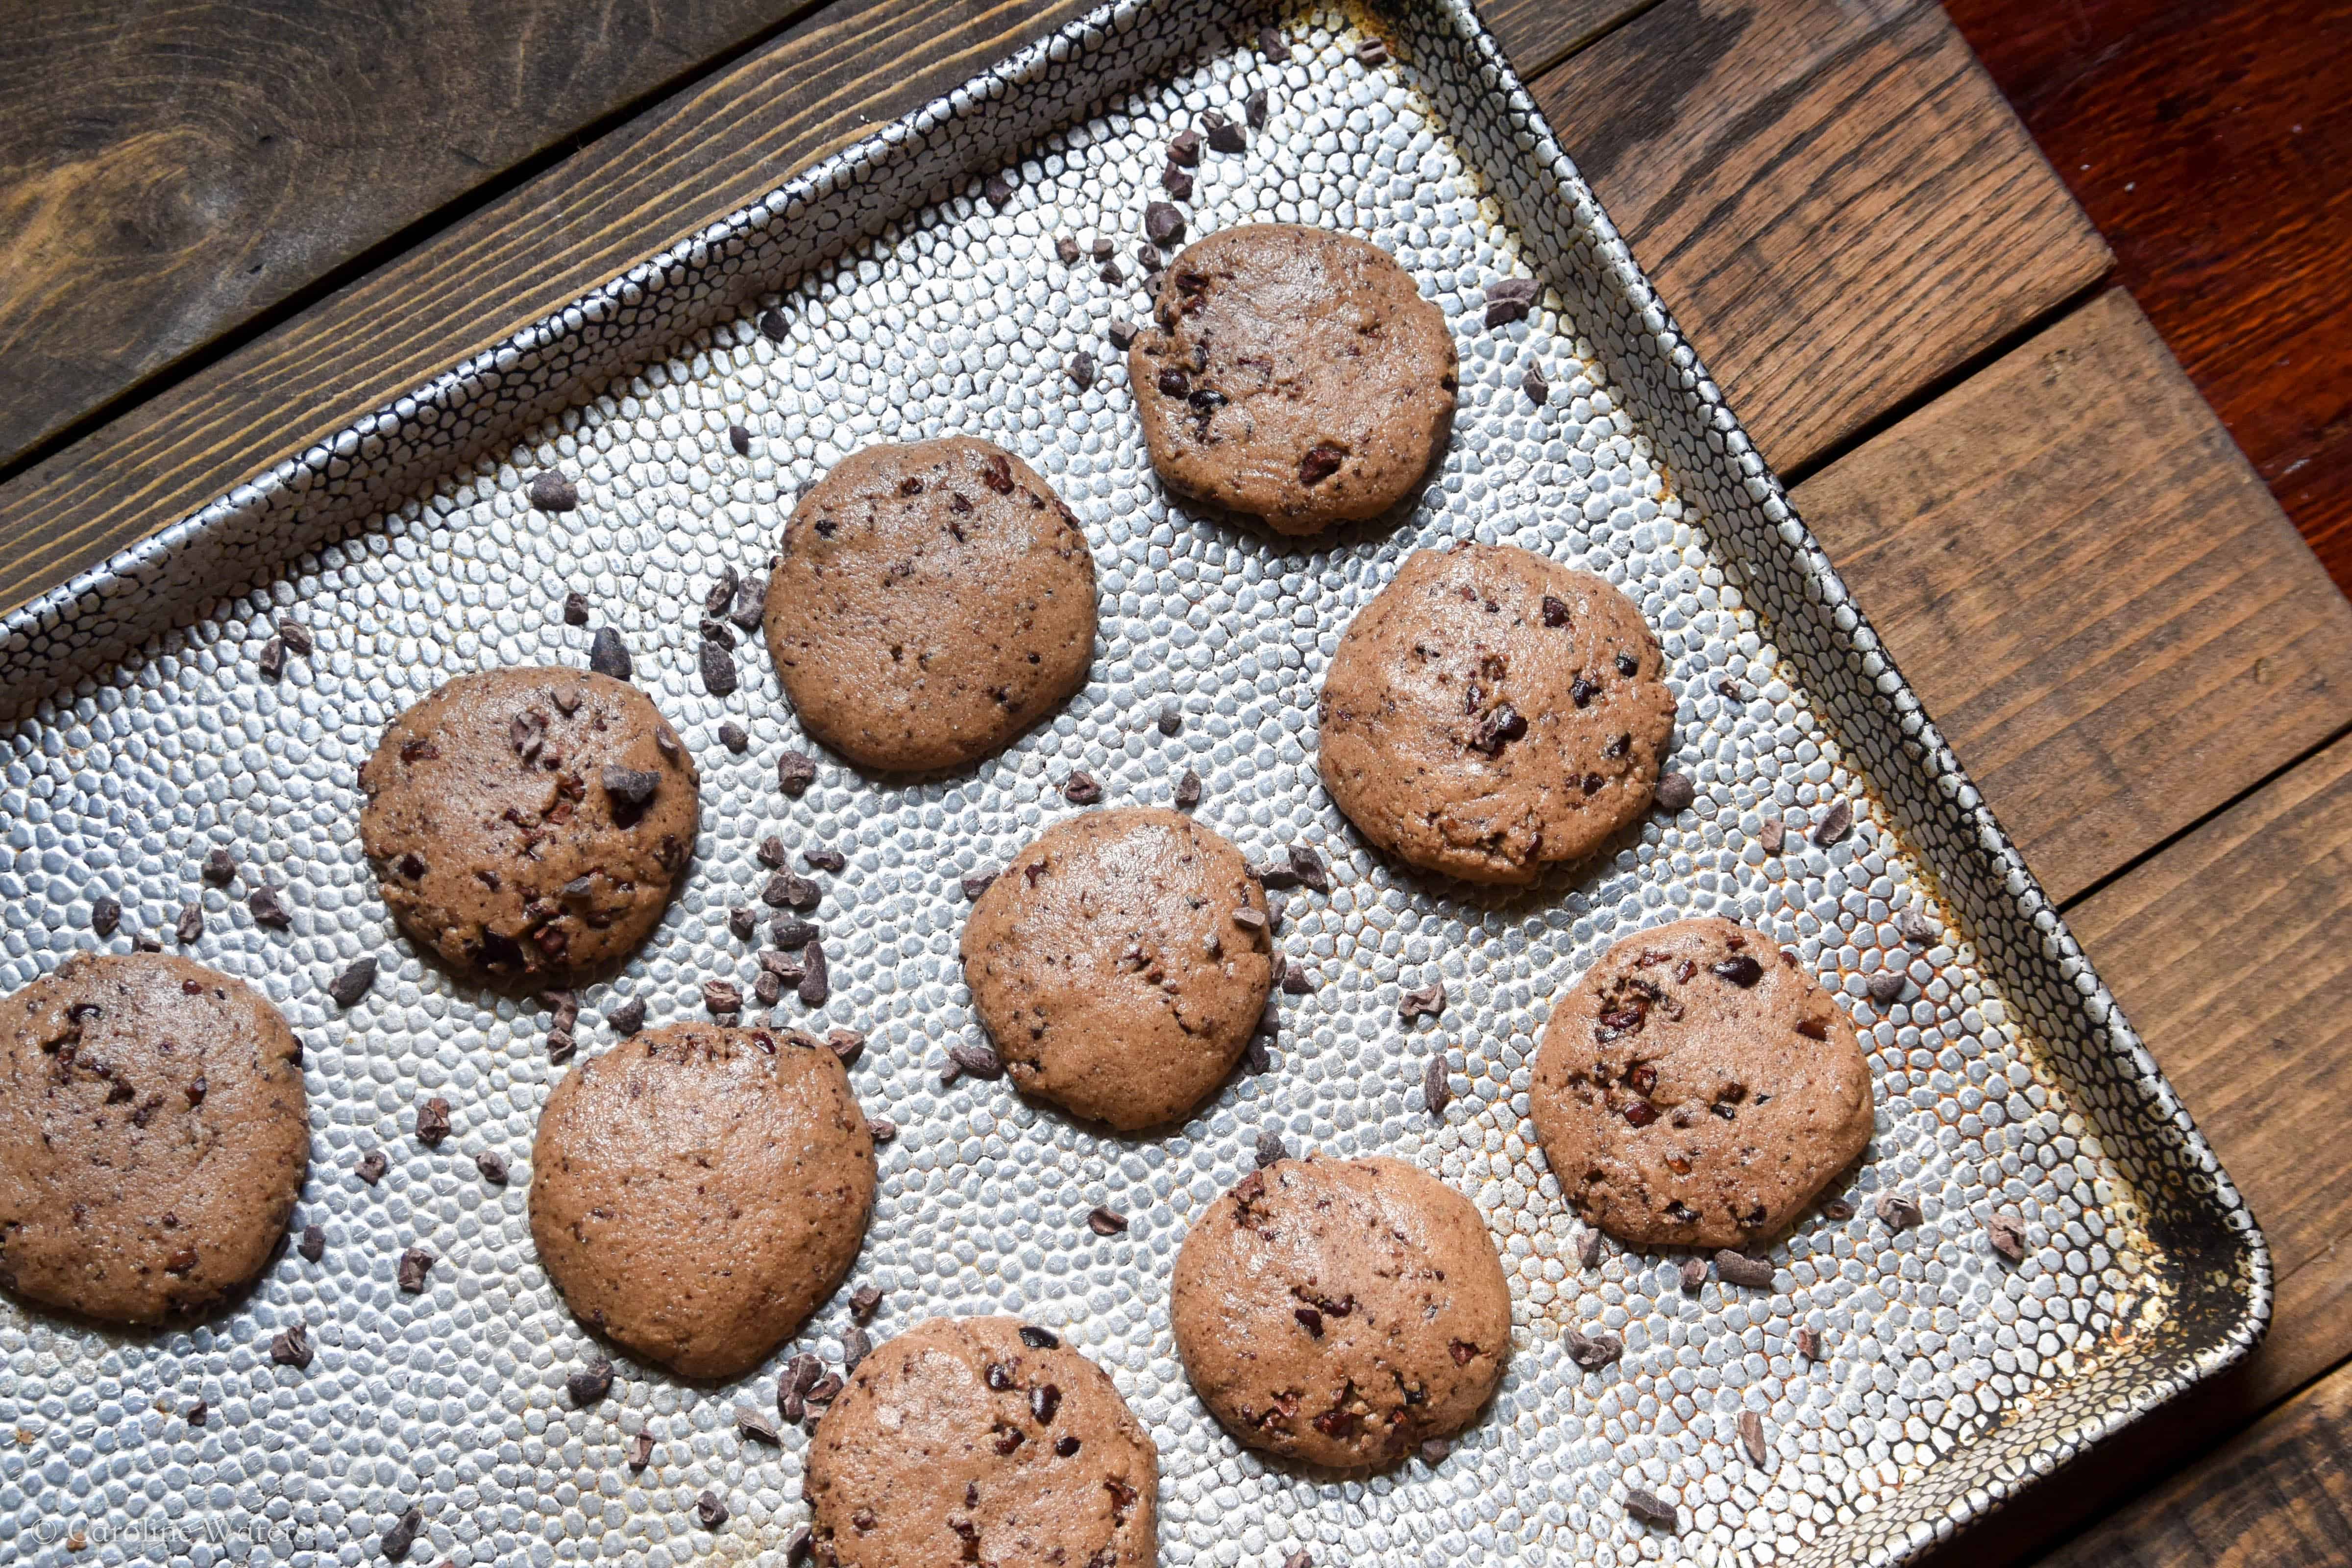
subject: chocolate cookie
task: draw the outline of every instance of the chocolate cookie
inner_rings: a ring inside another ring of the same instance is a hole
[[[1161,1125],[1188,1112],[1223,1082],[1252,1037],[1273,983],[1265,894],[1240,852],[1220,836],[1178,812],[1158,808],[1122,808],[1089,813],[1057,825],[1019,853],[975,903],[961,942],[963,970],[979,1014],[1017,1088],[1123,1131]]]
[[[785,691],[808,734],[860,765],[890,773],[955,767],[997,752],[1085,684],[1097,627],[1094,563],[1077,521],[1041,478],[1017,458],[982,439],[956,437],[867,447],[843,460],[802,499],[789,521],[766,601],[765,637]]]
[[[1053,1334],[1007,1317],[930,1320],[874,1350],[858,1364],[811,1443],[805,1495],[813,1509],[814,1559],[831,1568],[929,1568],[975,1562],[1004,1568],[1146,1568],[1156,1562],[1157,1448],[1103,1371]]]
[[[564,668],[513,668],[486,670],[449,680],[394,720],[362,772],[361,841],[393,913],[410,935],[460,969],[503,984],[538,984],[595,972],[623,961],[656,926],[690,861],[698,823],[698,774],[690,754],[649,699],[634,686],[604,676]]]
[[[1554,1007],[1537,1060],[1529,1100],[1538,1134],[1560,1189],[1591,1223],[1633,1245],[1734,1248],[1774,1236],[1864,1148],[1874,1127],[1870,1074],[1851,1022],[1790,953],[1762,933],[1718,917],[1685,920],[1640,932],[1615,944]]]
[[[1184,249],[1159,284],[1154,329],[1139,334],[1129,349],[1130,379],[1154,468],[1171,489],[1260,519],[1281,533],[1306,537],[1341,521],[1378,517],[1412,490],[1447,442],[1455,404],[1458,358],[1442,310],[1421,296],[1413,279],[1387,252],[1360,239],[1314,227],[1277,224],[1226,228]]]
[[[726,1379],[756,1366],[829,1296],[856,1260],[877,1187],[872,1140],[838,1056],[805,1033],[682,1024],[648,1030],[572,1068],[549,1097],[535,1138],[529,1215],[539,1256],[572,1312],[628,1350],[692,1378]]]
[[[1243,1444],[1289,1458],[1344,1469],[1391,1464],[1425,1440],[1457,1433],[1479,1413],[1500,1381],[1510,1349],[1510,1300],[1501,1261],[1479,1214],[1465,1197],[1414,1166],[1384,1157],[1341,1162],[1315,1156],[1274,1161],[1211,1205],[1191,1228],[1174,1266],[1171,1312],[1177,1348],[1194,1387],[1215,1417]]]
[[[1321,694],[1318,768],[1333,799],[1367,838],[1414,866],[1480,883],[1532,883],[1548,864],[1582,859],[1650,806],[1676,711],[1656,642],[1634,605],[1603,581],[1517,548],[1467,543],[1414,553],[1348,627],[1331,660]]]
[[[207,1310],[244,1287],[266,1266],[285,1228],[308,1168],[309,1134],[299,1044],[276,1008],[244,984],[176,957],[160,954],[74,957],[0,1003],[0,1283],[29,1300],[110,1322],[152,1324]]]

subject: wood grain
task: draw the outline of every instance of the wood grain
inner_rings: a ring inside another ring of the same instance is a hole
[[[490,179],[751,39],[808,0],[610,0],[589,5],[484,5],[469,0],[415,0],[398,5],[293,0],[103,6],[79,0],[31,0],[9,7],[5,113],[0,122],[0,466]]]
[[[2056,1568],[2340,1568],[2352,1542],[2352,1367],[2346,1367],[2298,1396],[2207,1458],[2135,1501],[2046,1559]]]
[[[2108,264],[2105,248],[1935,4],[1916,0],[1667,0],[1571,58],[1536,87],[1541,106],[1768,458],[1782,470],[1807,465],[2095,281]]]
[[[1531,81],[1571,54],[1652,5],[1657,0],[1477,0],[1475,10],[1504,51],[1522,81]]]
[[[1797,488],[1793,497],[2000,817],[2053,897],[2068,899],[2352,723],[2352,612],[2125,292],[2101,296]]]
[[[986,5],[982,0],[840,0],[728,68],[660,105],[271,332],[149,399],[120,419],[0,487],[0,605],[13,605],[200,506],[275,459],[333,430],[625,268],[645,255],[761,195],[825,153],[947,90],[1015,47],[1090,8],[1088,0]]]
[[[2340,585],[2352,589],[2352,312],[2343,309],[2352,257],[2352,103],[2344,68],[2352,58],[2352,0],[1948,0],[1952,16],[2116,250],[2119,273]]]

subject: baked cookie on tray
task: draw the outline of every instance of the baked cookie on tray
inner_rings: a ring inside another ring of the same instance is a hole
[[[874,1200],[876,1169],[872,1139],[838,1056],[803,1032],[687,1023],[649,1029],[573,1068],[550,1095],[535,1135],[529,1212],[537,1253],[570,1310],[592,1328],[641,1356],[693,1379],[728,1379],[757,1366],[832,1293],[857,1257]]]
[[[309,1133],[300,1045],[273,1005],[242,983],[169,954],[79,955],[0,1002],[0,1283],[27,1300],[104,1321],[146,1325],[203,1312],[244,1287],[264,1268],[283,1234],[309,1166]]]
[[[628,957],[656,925],[691,861],[698,821],[698,774],[693,758],[650,699],[635,686],[603,675],[562,668],[501,668],[452,679],[397,717],[362,771],[361,842],[387,904],[405,931],[453,966],[493,984],[527,986],[607,970]]]
[[[1171,1322],[1185,1371],[1209,1410],[1240,1443],[1288,1458],[1337,1468],[1362,1469],[1394,1463],[1427,1439],[1453,1436],[1472,1422],[1498,1385],[1510,1352],[1510,1299],[1502,1263],[1479,1213],[1464,1196],[1412,1164],[1380,1157],[1343,1162],[1315,1156],[1274,1161],[1211,1205],[1191,1228],[1173,1268]]]
[[[998,752],[1083,686],[1092,661],[1097,616],[1094,560],[1076,518],[1042,479],[1017,458],[983,440],[959,437],[864,448],[844,459],[802,498],[788,524],[765,600],[765,637],[785,693],[810,736],[861,766],[893,774],[961,766]]]
[[[1874,1130],[1871,1078],[1853,1025],[1790,953],[1763,933],[1719,917],[1703,917],[1642,931],[1616,943],[1558,1003],[1543,1036],[1530,1092],[1532,1118],[1548,1162],[1568,1200],[1592,1224],[1632,1245],[1737,1248],[1782,1231],[1822,1188],[1862,1153]]]
[[[1272,984],[1271,940],[1264,891],[1239,851],[1221,836],[1181,813],[1159,808],[1118,808],[1088,813],[1054,826],[1013,858],[974,904],[961,941],[961,964],[978,1012],[1016,1088],[1125,1132],[1159,1126],[1184,1116],[1225,1081],[1257,1026]]]
[[[805,1495],[814,1513],[813,1550],[817,1562],[841,1568],[928,1568],[978,1562],[1007,1568],[1147,1568],[1156,1562],[1158,1461],[1154,1444],[1101,1368],[1051,1332],[1006,1317],[929,1320],[873,1350],[856,1366],[810,1444]]]
[[[1270,223],[1225,229],[1192,244],[1172,260],[1160,284],[1152,328],[1139,334],[1129,348],[1130,381],[1154,468],[1172,489],[1262,520],[1284,535],[1312,536],[1339,523],[1378,517],[1412,491],[1448,442],[1459,380],[1456,351],[1442,310],[1421,296],[1413,278],[1387,252],[1361,239],[1313,226]]]
[[[1414,553],[1346,628],[1326,674],[1319,706],[1318,770],[1334,801],[1370,842],[1416,867],[1478,883],[1530,884],[1551,864],[1583,859],[1651,805],[1676,711],[1656,641],[1634,604],[1604,581],[1517,548],[1466,542]]]

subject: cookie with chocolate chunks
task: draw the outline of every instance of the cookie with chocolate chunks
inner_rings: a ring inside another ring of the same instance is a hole
[[[204,1312],[236,1294],[266,1266],[287,1225],[308,1167],[309,1134],[299,1044],[274,1005],[240,982],[172,955],[78,955],[0,1002],[0,1284],[27,1301],[111,1323],[153,1324]]]
[[[1178,1351],[1194,1388],[1214,1416],[1242,1444],[1295,1460],[1347,1470],[1394,1464],[1428,1440],[1454,1436],[1471,1423],[1499,1384],[1510,1351],[1510,1301],[1502,1263],[1480,1215],[1466,1198],[1412,1164],[1381,1157],[1342,1162],[1312,1154],[1302,1160],[1276,1158],[1202,1211],[1180,1249],[1171,1286],[1171,1320]]]
[[[360,838],[388,906],[411,937],[467,973],[509,987],[545,985],[609,969],[626,958],[656,926],[689,866],[698,823],[698,772],[686,747],[646,694],[623,680],[567,668],[513,668],[483,671],[447,681],[394,720],[359,775],[364,796]]]
[[[730,1379],[757,1365],[834,1292],[856,1258],[873,1204],[877,1178],[872,1139],[838,1055],[802,1033],[688,1023],[645,1030],[572,1069],[548,1098],[535,1137],[529,1217],[539,1257],[571,1310],[585,1323],[636,1354],[696,1379]]]
[[[1265,894],[1239,850],[1211,829],[1173,810],[1139,806],[1092,812],[1057,825],[1016,855],[974,902],[961,939],[962,969],[982,1021],[1015,1087],[1089,1120],[1129,1132],[1164,1124],[1187,1114],[1226,1080],[1261,1016],[1273,980]]]
[[[1076,517],[1032,468],[990,442],[962,437],[866,447],[844,459],[802,498],[788,524],[766,599],[765,637],[786,695],[810,735],[860,766],[906,774],[959,766],[998,752],[1083,686],[1091,664],[1097,621],[1094,561]]]
[[[1700,917],[1643,931],[1615,944],[1556,1005],[1538,1055],[1530,1097],[1533,1121],[1547,1159],[1564,1194],[1589,1222],[1631,1244],[1738,1249],[1783,1230],[1826,1184],[1861,1154],[1873,1131],[1873,1096],[1868,1068],[1852,1022],[1790,953],[1761,932],[1719,917]]]
[[[1333,800],[1370,841],[1416,867],[1482,884],[1527,884],[1551,864],[1584,859],[1650,807],[1676,710],[1656,641],[1635,605],[1604,581],[1515,547],[1467,543],[1414,553],[1348,626],[1328,668],[1320,699],[1318,768]]]
[[[1273,223],[1228,228],[1198,241],[1173,258],[1158,288],[1153,328],[1138,334],[1129,351],[1130,378],[1152,463],[1164,483],[1183,494],[1263,520],[1279,533],[1309,537],[1343,521],[1378,517],[1412,491],[1448,442],[1456,399],[1459,361],[1444,316],[1387,251],[1359,238],[1311,226]]]
[[[816,1560],[847,1568],[919,1568],[973,1562],[1038,1568],[1149,1568],[1156,1563],[1158,1458],[1152,1440],[1100,1368],[1053,1334],[1006,1317],[930,1320],[874,1349],[856,1363],[809,1447],[807,1486]]]

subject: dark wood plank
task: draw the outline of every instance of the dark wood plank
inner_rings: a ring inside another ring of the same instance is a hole
[[[2305,761],[2067,911],[2074,930],[2257,1215],[2273,1247],[2278,1300],[2270,1337],[2239,1369],[2136,1424],[2128,1438],[2104,1445],[1928,1558],[1922,1568],[1973,1568],[2027,1560],[2221,1443],[2352,1353],[2352,952],[2339,934],[2352,921],[2352,738]],[[2129,1503],[2112,1521],[2114,1542],[2155,1540],[2140,1503]],[[2166,1481],[2158,1499],[2196,1496],[2202,1480],[2184,1489]],[[2125,1561],[2197,1563],[2169,1551]],[[2296,1505],[2284,1490],[2277,1506],[2292,1514]]]
[[[1536,87],[1538,100],[1768,458],[1781,469],[1803,467],[2089,286],[2107,267],[2107,251],[1932,0],[1667,0],[1565,63]]]
[[[2065,900],[2352,724],[2352,612],[2125,292],[2103,295],[1797,488],[1794,499],[1890,646],[1898,663],[2053,895]]]
[[[2339,1568],[2352,1551],[2352,1366],[2306,1391],[2205,1459],[2105,1521],[2047,1559],[2056,1568]]]
[[[276,0],[117,7],[71,0],[32,0],[10,7],[0,143],[0,466],[516,164],[672,85],[785,19],[810,0],[613,0],[596,5],[491,5],[440,0],[386,5]]]
[[[1571,54],[1653,4],[1656,0],[1476,0],[1475,8],[1484,25],[1492,33],[1523,81],[1531,81]]]
[[[2352,104],[2343,68],[2352,58],[2352,0],[1949,0],[1954,18],[2116,250],[2119,273],[2339,584],[2352,589],[2352,314],[2343,308],[2352,254]]]
[[[782,37],[637,119],[254,342],[157,395],[100,430],[0,487],[0,605],[13,605],[202,505],[268,463],[316,439],[624,269],[645,255],[768,192],[814,159],[945,91],[1004,54],[1090,8],[1090,0],[838,0]]]

